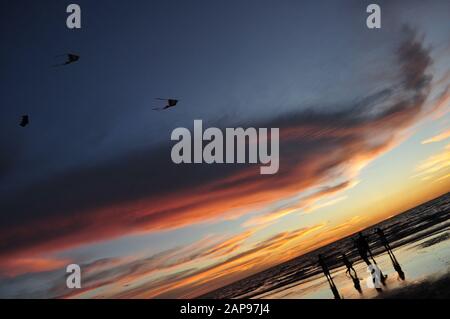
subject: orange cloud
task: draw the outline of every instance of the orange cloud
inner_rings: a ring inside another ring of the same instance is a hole
[[[8,277],[15,277],[23,274],[30,273],[37,273],[49,271],[62,268],[70,264],[70,260],[65,259],[43,258],[37,258],[20,258],[4,260],[0,261],[0,275]]]

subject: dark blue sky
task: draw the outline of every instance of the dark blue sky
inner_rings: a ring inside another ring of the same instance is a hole
[[[82,11],[82,30],[68,30],[65,25],[67,1],[2,1],[2,75],[1,144],[8,154],[2,165],[3,176],[13,174],[14,178],[8,180],[9,188],[21,182],[29,182],[70,166],[84,165],[159,141],[166,142],[172,129],[178,126],[190,126],[194,118],[220,121],[224,123],[272,117],[298,107],[299,101],[315,103],[318,98],[331,104],[338,94],[347,98],[346,88],[335,87],[336,79],[346,80],[357,78],[358,52],[366,46],[365,37],[372,38],[362,27],[366,16],[363,3],[350,7],[331,2],[317,3],[291,0],[278,5],[270,1],[247,1],[230,5],[225,1],[199,1],[195,5],[178,1],[136,1],[125,5],[120,1],[79,1]],[[167,114],[151,112],[155,97],[176,97],[182,100],[179,109]],[[51,68],[58,60],[53,57],[67,52],[75,52],[81,55],[80,63],[63,68]],[[17,118],[26,113],[30,114],[32,125],[25,131],[16,126]],[[349,20],[348,8],[355,12]]]

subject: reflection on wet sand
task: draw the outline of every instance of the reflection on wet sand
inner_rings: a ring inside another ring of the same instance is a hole
[[[318,262],[321,267],[324,274],[329,284],[331,290],[335,299],[341,299],[341,298],[337,289],[334,283],[333,279],[331,275],[328,267],[325,261],[323,256],[320,253],[318,257]]]
[[[361,294],[362,294],[362,290],[360,282],[361,279],[359,278],[357,273],[353,266],[353,262],[349,261],[345,253],[342,256],[342,260],[344,264],[347,269],[346,271],[346,275],[350,277],[352,280],[355,290],[356,290]]]

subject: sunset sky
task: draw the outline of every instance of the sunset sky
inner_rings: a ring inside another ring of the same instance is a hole
[[[382,7],[382,29],[366,29],[366,6],[374,1],[268,1],[264,0],[232,1],[38,1],[8,0],[0,2],[1,80],[0,133],[0,297],[81,298],[192,298],[324,245],[450,191],[450,1],[376,1]],[[276,175],[260,175],[259,164],[175,165],[171,160],[171,131],[178,127],[193,129],[193,120],[202,119],[204,127],[280,127],[280,169]],[[82,266],[82,289],[74,291],[66,288],[65,267],[73,262]],[[82,30],[66,29],[66,5],[75,2],[82,7]],[[153,111],[156,97],[180,98],[178,107],[162,112]],[[80,53],[80,62],[60,68],[52,68],[61,53]],[[22,114],[30,114],[31,124],[23,129],[17,124]]]

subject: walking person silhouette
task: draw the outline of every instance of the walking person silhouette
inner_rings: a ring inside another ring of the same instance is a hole
[[[401,280],[405,280],[405,275],[391,248],[389,243],[384,232],[381,228],[376,228],[375,232],[376,232],[379,237],[381,242],[385,248],[392,262],[393,266],[395,270],[398,274]]]
[[[336,286],[335,285],[330,273],[329,269],[324,259],[322,254],[319,254],[318,257],[318,262],[322,269],[322,270],[326,277],[331,289],[335,299],[341,299],[341,298]]]
[[[359,293],[362,293],[362,289],[360,283],[360,279],[358,278],[356,270],[353,268],[353,264],[352,263],[347,257],[345,253],[343,253],[342,256],[342,260],[347,269],[346,272],[347,275],[351,277],[352,281],[353,281],[354,287]]]

